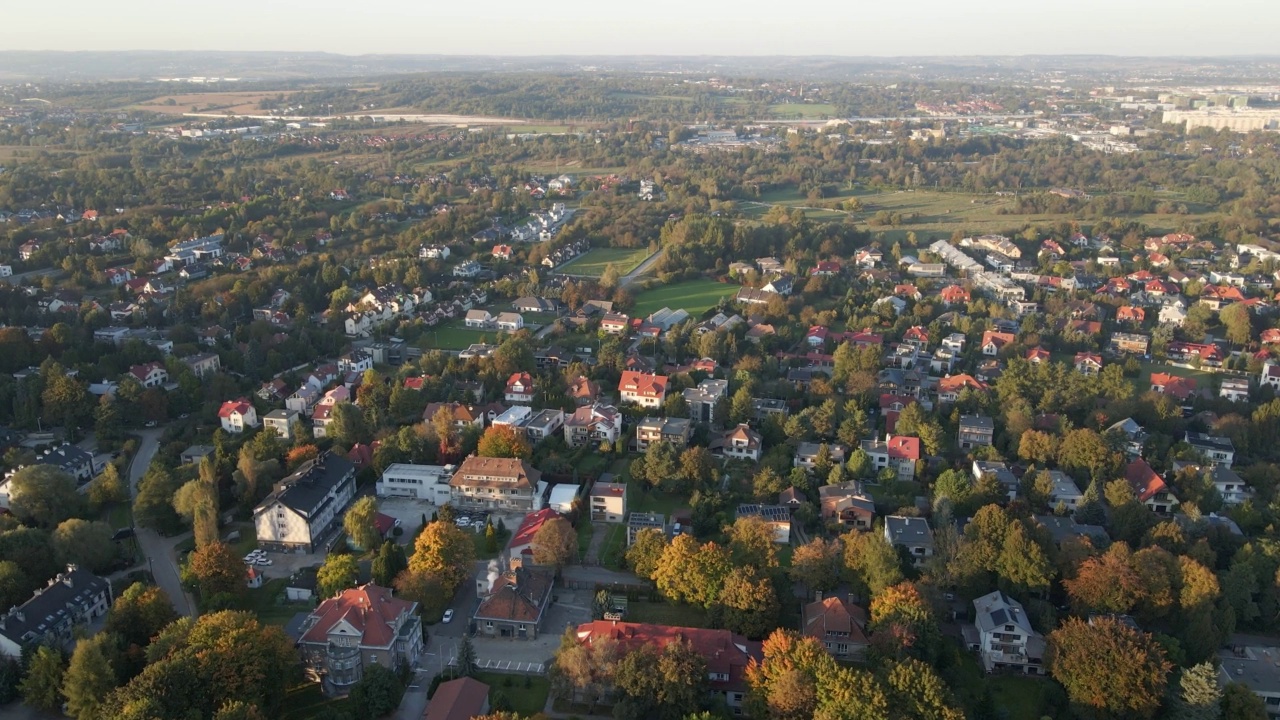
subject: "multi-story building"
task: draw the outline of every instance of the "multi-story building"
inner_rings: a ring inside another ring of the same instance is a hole
[[[876,439],[862,441],[861,446],[870,458],[874,467],[878,470],[889,468],[894,470],[899,480],[910,481],[915,477],[916,463],[922,458],[921,441],[916,437],[887,435],[883,441]]]
[[[822,454],[823,443],[800,442],[797,447],[793,462],[793,467],[798,467],[810,472],[814,470]],[[846,461],[846,448],[839,444],[826,444],[829,465],[842,464]]]
[[[75,630],[87,625],[106,614],[113,600],[110,582],[74,565],[67,565],[65,571],[60,573],[30,598],[0,615],[0,656],[14,660],[21,659],[25,650],[44,644],[65,648],[73,639]]]
[[[1145,355],[1148,351],[1150,339],[1146,334],[1116,332],[1111,335],[1109,346],[1110,351],[1115,354],[1122,354],[1127,353],[1141,355]]]
[[[1169,514],[1178,503],[1178,499],[1173,494],[1164,481],[1150,466],[1144,458],[1138,458],[1126,465],[1125,478],[1138,500],[1152,511],[1158,514]]]
[[[502,574],[492,572],[477,578],[477,594],[480,601],[471,619],[476,632],[491,637],[532,640],[537,638],[549,608],[554,584],[554,569],[514,563],[514,567]]]
[[[1002,592],[997,591],[973,600],[975,615],[973,633],[965,627],[968,645],[979,654],[984,668],[987,672],[1010,671],[1034,675],[1044,674],[1043,663],[1045,647],[1044,638],[1032,628],[1025,611],[1020,603]]]
[[[532,376],[526,372],[513,373],[508,379],[505,388],[504,398],[507,403],[526,405],[532,403],[535,393],[535,388]]]
[[[622,402],[636,404],[646,408],[659,408],[665,400],[668,381],[666,376],[655,375],[632,371],[624,371],[619,382],[618,388]]]
[[[843,660],[856,660],[864,657],[870,643],[867,631],[867,615],[864,609],[838,596],[829,596],[804,605],[802,615],[802,634],[818,641],[833,657]]]
[[[876,514],[874,501],[859,481],[848,481],[834,485],[824,485],[819,488],[820,510],[821,518],[826,522],[860,530],[870,530]]]
[[[287,440],[293,440],[293,424],[299,417],[299,413],[291,409],[275,409],[263,416],[262,420],[264,429],[273,431],[281,438]]]
[[[423,635],[416,602],[394,597],[392,590],[367,583],[323,601],[304,621],[297,645],[308,673],[323,683],[325,690],[331,694],[346,694],[363,676],[366,669],[376,664],[389,669],[411,668],[417,665],[423,651]]]
[[[604,443],[615,443],[620,435],[622,427],[622,414],[613,406],[596,403],[591,405],[580,407],[564,419],[563,428],[565,439],[569,447],[579,447],[589,442]]]
[[[451,498],[450,480],[455,466],[424,465],[401,463],[392,463],[385,468],[381,477],[376,484],[375,491],[378,497],[409,497],[430,502],[437,505],[443,505],[449,502]]]
[[[918,517],[885,516],[884,535],[889,543],[896,547],[904,547],[917,566],[933,555],[934,549],[934,542],[931,529],[926,519]]]
[[[215,353],[199,353],[181,358],[182,362],[188,366],[196,377],[202,379],[219,371],[221,366],[220,363],[220,356]]]
[[[169,380],[169,375],[164,365],[158,361],[144,364],[131,366],[128,373],[134,378],[145,388],[156,388],[161,387]]]
[[[713,453],[720,454],[727,458],[754,461],[759,461],[762,453],[763,442],[761,435],[753,430],[746,423],[742,423],[724,433],[712,441],[709,448]]]
[[[683,418],[668,418],[646,417],[636,426],[636,437],[635,442],[637,450],[644,451],[651,443],[664,441],[673,445],[678,449],[684,448],[688,443],[692,435],[693,428],[690,420]]]
[[[1231,467],[1234,459],[1234,446],[1231,440],[1226,437],[1211,436],[1203,433],[1189,431],[1185,432],[1185,440],[1194,450],[1202,455],[1212,464]]]
[[[521,459],[480,457],[472,455],[464,460],[450,479],[451,501],[455,506],[494,509],[507,509],[529,511],[536,509],[536,489],[542,474]]]
[[[218,414],[223,430],[229,433],[242,433],[248,428],[257,427],[259,423],[254,406],[246,398],[242,397],[236,400],[223,402]]]
[[[304,463],[294,472],[278,483],[273,490],[253,511],[257,539],[260,546],[285,551],[317,552],[335,537],[343,514],[355,496],[355,466],[350,460],[331,451],[327,451]]]
[[[591,520],[596,522],[622,523],[627,516],[627,485],[623,483],[603,482],[597,481],[589,492]]]
[[[989,446],[993,444],[994,430],[993,419],[987,416],[965,415],[960,418],[958,434],[958,444],[961,449],[966,450],[981,446]]]
[[[682,394],[688,406],[690,419],[695,422],[706,423],[712,422],[716,405],[727,396],[728,384],[727,380],[707,379],[699,383],[697,387],[685,389]]]

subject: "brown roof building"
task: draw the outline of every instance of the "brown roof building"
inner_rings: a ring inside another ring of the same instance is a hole
[[[321,603],[305,620],[297,644],[308,672],[322,681],[327,691],[343,695],[362,677],[364,668],[376,663],[390,669],[416,664],[423,651],[422,629],[417,613],[417,603],[393,597],[392,590],[370,584],[346,591]]]
[[[863,657],[870,642],[866,633],[867,616],[864,609],[833,595],[808,604],[803,608],[802,633],[817,640],[834,656],[842,659]]]
[[[442,683],[438,687],[421,719],[424,720],[470,720],[474,717],[488,714],[490,709],[488,700],[489,686],[473,678],[463,677]]]
[[[486,576],[477,578],[477,593],[482,599],[475,612],[472,621],[476,632],[492,637],[523,639],[536,639],[549,606],[554,582],[554,569],[518,565],[508,572],[499,574],[496,563],[492,563]]]
[[[465,459],[449,481],[452,502],[456,505],[465,507],[514,509],[528,512],[535,509],[537,489],[542,474],[521,459],[480,457],[472,455]]]

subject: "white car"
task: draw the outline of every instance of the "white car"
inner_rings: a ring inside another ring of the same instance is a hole
[[[256,562],[257,565],[268,566],[272,565],[273,561],[267,558],[263,557],[257,559]]]
[[[453,609],[447,609],[444,613],[442,617],[442,623],[450,623],[453,618],[454,614]]]
[[[456,526],[461,527],[467,527],[472,523],[468,517],[460,517],[455,520]]]

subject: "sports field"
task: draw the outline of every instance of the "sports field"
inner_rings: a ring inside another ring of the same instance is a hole
[[[632,314],[638,317],[647,316],[664,307],[674,309],[683,309],[695,318],[727,297],[731,299],[737,291],[737,286],[709,280],[694,280],[649,289],[637,295]]]
[[[593,249],[557,269],[557,272],[594,277],[601,277],[611,263],[620,277],[630,272],[642,263],[651,254],[647,248],[615,248],[607,247]]]

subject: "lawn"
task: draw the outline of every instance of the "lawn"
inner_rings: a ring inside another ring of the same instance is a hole
[[[625,525],[619,524],[611,524],[608,528],[600,551],[600,561],[604,567],[615,570],[622,570],[625,558],[627,533]]]
[[[474,677],[490,686],[490,703],[496,692],[502,692],[510,703],[512,711],[524,717],[541,713],[545,708],[550,691],[549,681],[546,677],[527,675],[518,675],[490,672],[477,672]]]
[[[943,674],[963,705],[971,710],[980,703],[989,691],[992,704],[1010,720],[1039,720],[1043,717],[1055,715],[1056,708],[1066,703],[1061,688],[1052,680],[1014,675],[986,675],[982,670],[977,658],[951,640],[943,651],[952,654],[953,660]]]
[[[637,295],[635,305],[632,312],[633,316],[645,317],[665,307],[673,309],[683,309],[693,317],[697,317],[724,299],[731,299],[737,291],[737,287],[710,280],[694,280],[649,289]]]
[[[496,544],[493,550],[490,550],[485,532],[475,532],[473,528],[467,528],[463,530],[471,535],[475,551],[475,555],[477,559],[491,559],[496,558],[505,546],[511,535],[511,531],[497,532],[495,526],[496,538]]]
[[[594,277],[601,277],[609,265],[613,265],[619,276],[625,275],[640,265],[651,254],[647,248],[620,248],[604,247],[591,250],[557,269],[557,272]]]
[[[250,589],[244,600],[246,609],[254,613],[262,624],[284,626],[299,612],[311,610],[311,605],[304,603],[287,603],[284,598],[284,590],[288,582],[286,578],[277,578],[268,581],[260,588]]]
[[[111,525],[113,529],[120,529],[132,526],[132,517],[131,504],[127,503],[115,503],[110,506],[102,519],[106,521]]]
[[[627,622],[656,624],[680,627],[688,627],[701,628],[710,627],[706,611],[696,606],[688,605],[678,605],[661,602],[639,602],[628,602],[625,619]]]
[[[457,320],[457,326],[449,325],[442,325],[436,328],[423,332],[422,341],[426,349],[462,350],[473,344],[487,342],[497,344],[500,334],[497,330],[477,330],[464,327],[461,320]]]
[[[646,492],[637,492],[633,489],[630,493],[629,499],[630,509],[635,512],[651,512],[660,513],[667,516],[669,520],[673,512],[680,508],[687,507],[687,499],[681,496],[668,494],[658,490]]]
[[[1149,390],[1151,386],[1150,380],[1153,373],[1164,373],[1178,377],[1195,379],[1199,389],[1212,389],[1214,382],[1212,373],[1194,369],[1156,363],[1143,363],[1140,375],[1135,381],[1139,395]]]
[[[344,711],[348,709],[348,704],[346,698],[328,698],[322,692],[319,684],[310,682],[288,689],[278,717],[282,720],[305,720],[315,717],[324,710]]]
[[[593,529],[591,521],[588,515],[584,513],[580,518],[576,529],[578,544],[578,557],[583,558],[586,556],[593,536]]]

